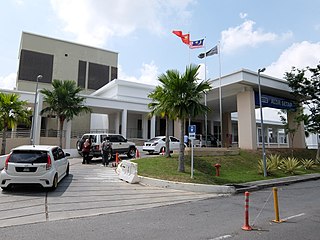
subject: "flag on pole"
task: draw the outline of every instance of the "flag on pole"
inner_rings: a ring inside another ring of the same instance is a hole
[[[190,44],[190,34],[183,34],[182,31],[172,31],[172,33],[181,38],[182,42],[188,45]]]
[[[191,41],[190,40],[189,48],[193,49],[196,48],[202,48],[204,43],[204,39],[199,39],[201,40]]]
[[[216,46],[214,47],[205,53],[202,53],[197,56],[202,59],[203,58],[209,56],[211,56],[215,54],[218,54],[218,46]]]

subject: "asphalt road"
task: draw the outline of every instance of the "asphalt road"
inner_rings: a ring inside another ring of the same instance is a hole
[[[9,226],[52,221],[66,219],[71,219],[106,214],[143,209],[203,199],[210,197],[216,197],[216,194],[205,194],[144,186],[139,184],[131,184],[121,181],[116,173],[114,168],[101,166],[101,161],[95,161],[91,164],[81,164],[82,160],[81,158],[70,159],[70,175],[62,180],[55,191],[47,191],[41,188],[29,187],[18,187],[9,192],[0,191],[0,228]]]
[[[193,240],[197,239],[216,240],[224,239],[237,240],[248,240],[252,239],[263,240],[269,239],[296,240],[306,239],[315,240],[319,239],[320,229],[320,200],[319,181],[311,181],[278,188],[280,217],[286,221],[279,223],[272,223],[274,217],[272,189],[265,189],[257,192],[253,192],[250,196],[249,207],[250,225],[255,229],[251,231],[244,231],[240,228],[244,225],[244,198],[243,194],[226,197],[212,198],[196,201],[179,203],[175,204],[114,213],[109,213],[97,216],[46,222],[1,228],[1,240],[14,239],[36,240],[45,239],[93,239],[162,239]]]

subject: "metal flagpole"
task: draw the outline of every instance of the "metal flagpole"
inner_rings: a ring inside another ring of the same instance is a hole
[[[221,147],[223,146],[223,142],[224,138],[222,128],[223,127],[222,124],[222,99],[221,82],[221,59],[220,54],[221,56],[220,51],[221,53],[220,40],[218,43],[219,65],[219,100],[220,116],[220,129],[221,143]]]
[[[207,112],[205,112],[205,145],[207,148],[207,127],[208,129],[207,122]],[[204,44],[205,52],[204,50],[205,54],[205,82],[207,79],[207,75],[206,77],[207,72],[206,57],[206,44]],[[207,106],[207,92],[205,92],[205,106]],[[206,37],[205,38],[206,40]]]

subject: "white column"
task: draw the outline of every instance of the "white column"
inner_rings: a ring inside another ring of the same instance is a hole
[[[117,112],[115,115],[115,125],[114,123],[115,127],[115,133],[119,134],[120,120],[120,112]]]
[[[150,132],[151,130],[150,136],[151,138],[155,137],[156,123],[156,118],[154,115],[151,119],[151,123]]]
[[[128,112],[127,109],[123,109],[122,113],[121,126],[121,133],[126,139],[127,137],[127,116]]]
[[[142,138],[144,139],[148,139],[148,118],[147,114],[142,114]]]
[[[256,150],[257,148],[257,134],[256,125],[255,110],[255,106],[254,93],[252,89],[239,93],[237,96],[237,101],[238,123],[238,129],[239,147],[243,149],[247,149]]]

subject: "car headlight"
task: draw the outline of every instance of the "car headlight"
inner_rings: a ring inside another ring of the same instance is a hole
[[[151,145],[154,146],[155,146],[159,143],[157,142],[156,142]]]

